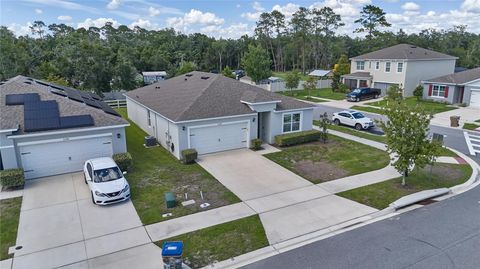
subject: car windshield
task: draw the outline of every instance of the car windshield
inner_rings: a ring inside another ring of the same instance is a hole
[[[365,117],[362,113],[358,112],[354,112],[356,113],[352,113],[353,117],[356,119],[360,119]]]
[[[355,89],[351,92],[354,93],[360,93],[361,91],[362,90],[358,88],[356,89]]]
[[[96,170],[94,170],[94,182],[98,183],[111,181],[113,180],[120,179],[122,176],[122,174],[118,167],[113,167],[109,168]]]

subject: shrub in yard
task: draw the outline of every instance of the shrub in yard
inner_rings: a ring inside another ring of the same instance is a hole
[[[422,85],[418,85],[415,89],[414,88],[413,95],[417,97],[417,100],[421,100],[423,96],[423,91],[424,89]]]
[[[8,170],[4,170],[0,171],[0,184],[3,186],[1,187],[10,188],[23,186],[25,182],[24,173],[22,169],[6,169]]]
[[[182,159],[183,163],[185,164],[189,164],[194,163],[198,156],[198,154],[196,150],[194,149],[186,149],[181,151]]]
[[[113,155],[113,159],[117,164],[121,171],[128,171],[132,166],[132,157],[130,153],[126,152],[124,153],[118,153]]]
[[[275,141],[278,146],[288,146],[309,142],[320,140],[321,134],[319,131],[315,130],[311,130],[309,131],[305,131],[299,132],[280,135],[275,136]]]
[[[256,150],[260,150],[261,148],[261,146],[263,142],[261,139],[252,139],[251,142],[251,149]]]

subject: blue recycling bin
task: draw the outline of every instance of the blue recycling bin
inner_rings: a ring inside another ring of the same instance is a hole
[[[170,242],[163,242],[162,247],[162,256],[164,265],[164,269],[182,269],[183,259],[182,257],[183,253],[183,242],[178,241],[174,241]]]

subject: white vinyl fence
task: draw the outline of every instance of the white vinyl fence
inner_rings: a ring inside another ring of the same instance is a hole
[[[268,91],[275,92],[279,92],[288,90],[285,85],[286,85],[284,81],[280,81],[282,82],[274,82],[267,84],[259,84],[255,86],[257,86],[262,88]],[[318,89],[323,88],[330,88],[331,86],[332,81],[331,79],[328,79],[324,80],[318,80],[317,83],[317,87]],[[305,81],[300,81],[299,84],[298,88],[292,90],[302,90],[304,89],[303,84],[304,86]],[[256,84],[255,83],[247,81],[241,81],[247,83],[254,85]]]
[[[104,102],[108,104],[110,107],[115,108],[122,108],[127,106],[126,100],[125,99],[123,100],[105,100]]]

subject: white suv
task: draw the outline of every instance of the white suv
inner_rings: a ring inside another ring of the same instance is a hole
[[[332,120],[335,125],[339,125],[341,124],[348,125],[354,127],[358,130],[367,129],[373,127],[374,127],[374,123],[370,118],[366,117],[361,113],[357,111],[351,110],[346,110],[337,113],[333,113],[333,115]]]
[[[106,157],[98,158],[87,160],[84,166],[84,171],[85,183],[87,183],[91,192],[92,202],[95,204],[104,205],[124,201],[130,199],[130,190],[128,182],[124,177],[125,172],[122,173],[112,158]]]

